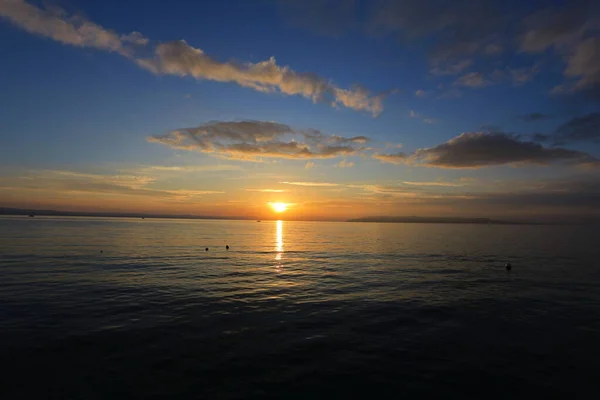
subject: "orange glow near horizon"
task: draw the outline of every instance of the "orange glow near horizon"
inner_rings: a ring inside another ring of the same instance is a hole
[[[281,213],[286,211],[288,207],[288,204],[280,202],[276,202],[274,203],[269,203],[270,207],[277,213]]]

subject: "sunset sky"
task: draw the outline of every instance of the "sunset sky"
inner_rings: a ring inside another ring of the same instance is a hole
[[[0,0],[0,207],[235,216],[269,218],[275,215],[268,202],[288,203],[285,219],[342,219],[375,215],[472,216],[503,218],[543,218],[557,216],[600,216],[600,3],[589,1],[264,0],[182,1]]]

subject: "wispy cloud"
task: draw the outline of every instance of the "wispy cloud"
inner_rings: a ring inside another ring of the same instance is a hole
[[[279,189],[244,189],[247,191],[254,192],[273,193],[281,193],[285,192],[285,190]]]
[[[207,172],[230,171],[237,171],[242,170],[242,167],[238,165],[215,164],[213,165],[177,165],[173,166],[153,165],[143,166],[139,168],[142,170],[154,171],[171,172]]]
[[[109,175],[85,173],[61,170],[35,170],[14,178],[8,178],[0,180],[0,187],[22,190],[35,191],[51,191],[64,193],[98,195],[109,196],[126,196],[159,198],[166,201],[173,201],[188,200],[210,195],[224,194],[224,191],[208,190],[196,190],[178,189],[168,190],[152,188],[149,186],[156,181],[154,177],[138,175]]]
[[[341,161],[335,165],[336,167],[341,168],[349,168],[354,166],[354,162],[349,162],[345,160],[343,160]]]
[[[456,80],[455,85],[459,86],[463,86],[473,88],[481,88],[489,86],[493,84],[493,82],[485,77],[483,73],[477,72],[472,72],[462,76]]]
[[[538,65],[535,65],[531,67],[518,68],[514,69],[508,69],[512,81],[515,86],[520,86],[533,79],[533,77],[539,73],[540,69]]]
[[[430,124],[432,124],[436,122],[436,120],[432,118],[427,118],[413,110],[411,110],[409,111],[409,115],[411,118],[415,118],[419,119],[425,123]]]
[[[313,162],[306,162],[305,167],[305,169],[310,169],[314,167],[315,167],[316,164]]]
[[[385,163],[400,164],[405,164],[406,162],[407,156],[406,154],[402,152],[397,152],[399,153],[389,154],[384,154],[376,153],[372,155],[372,159],[373,158]]]
[[[320,182],[291,182],[285,181],[280,183],[284,184],[301,186],[314,187],[336,187],[340,185],[336,183]]]
[[[417,182],[403,181],[405,182],[401,182],[406,185],[419,186],[434,186],[447,187],[451,187],[464,186],[464,184],[460,183],[452,182],[436,181],[432,182],[420,181],[422,182]]]
[[[121,35],[106,29],[82,17],[70,16],[62,10],[39,8],[22,0],[1,0],[0,5],[0,15],[28,32],[46,37],[65,44],[80,47],[89,47],[120,54],[132,60],[140,66],[156,74],[165,74],[190,77],[221,82],[230,82],[262,92],[277,92],[288,95],[299,95],[317,102],[325,102],[337,107],[341,106],[355,110],[369,112],[375,117],[383,111],[383,100],[390,91],[372,96],[367,89],[358,85],[348,89],[338,87],[329,80],[314,73],[297,72],[286,66],[278,65],[274,57],[261,62],[240,64],[232,62],[221,62],[207,55],[203,50],[193,47],[183,40],[160,43],[153,50],[154,56],[150,58],[141,57],[138,47],[147,45],[150,41],[139,32]]]
[[[548,119],[552,119],[552,115],[544,113],[537,112],[533,112],[533,113],[518,115],[517,118],[523,121],[528,122],[534,122]]]
[[[263,158],[301,159],[324,159],[357,154],[364,150],[363,144],[367,142],[369,138],[362,136],[347,138],[336,135],[326,135],[319,131],[314,130],[306,131],[297,131],[286,125],[265,121],[241,121],[237,122],[212,122],[192,128],[186,128],[172,131],[164,135],[150,136],[147,141],[162,144],[177,149],[198,151],[231,159],[250,161],[259,161]],[[297,138],[306,141],[300,143]]]
[[[55,8],[43,10],[22,0],[1,0],[0,5],[0,15],[30,33],[46,37],[64,44],[80,47],[89,47],[111,52],[116,52],[127,57],[132,57],[134,49],[126,44],[139,45],[144,45],[149,42],[141,33],[137,32],[121,35],[100,26],[81,17],[68,15],[63,11]]]
[[[558,55],[564,59],[566,64],[564,74],[568,81],[554,89],[554,92],[561,93],[588,90],[600,90],[600,40],[597,36],[597,31],[600,24],[600,19],[594,9],[593,2],[585,1],[574,1],[565,3],[561,8],[548,8],[537,12],[524,20],[524,32],[520,38],[520,46],[522,51],[533,53],[540,53],[550,48]]]

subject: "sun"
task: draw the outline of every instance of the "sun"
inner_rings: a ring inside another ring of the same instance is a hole
[[[276,202],[274,203],[269,203],[269,204],[273,210],[274,211],[277,213],[281,213],[287,210],[288,206],[286,203]]]

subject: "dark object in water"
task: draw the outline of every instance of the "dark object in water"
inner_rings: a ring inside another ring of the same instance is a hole
[[[258,222],[262,222],[259,220],[255,221]]]
[[[229,250],[229,246],[227,244],[226,246],[226,250]]]
[[[101,253],[103,253],[103,250],[100,250]]]
[[[207,246],[205,249],[206,253],[209,249]]]
[[[510,263],[506,263],[505,267],[507,271],[510,271],[512,269],[512,265]]]
[[[32,212],[31,214],[30,212],[29,217],[34,217],[35,216]]]

